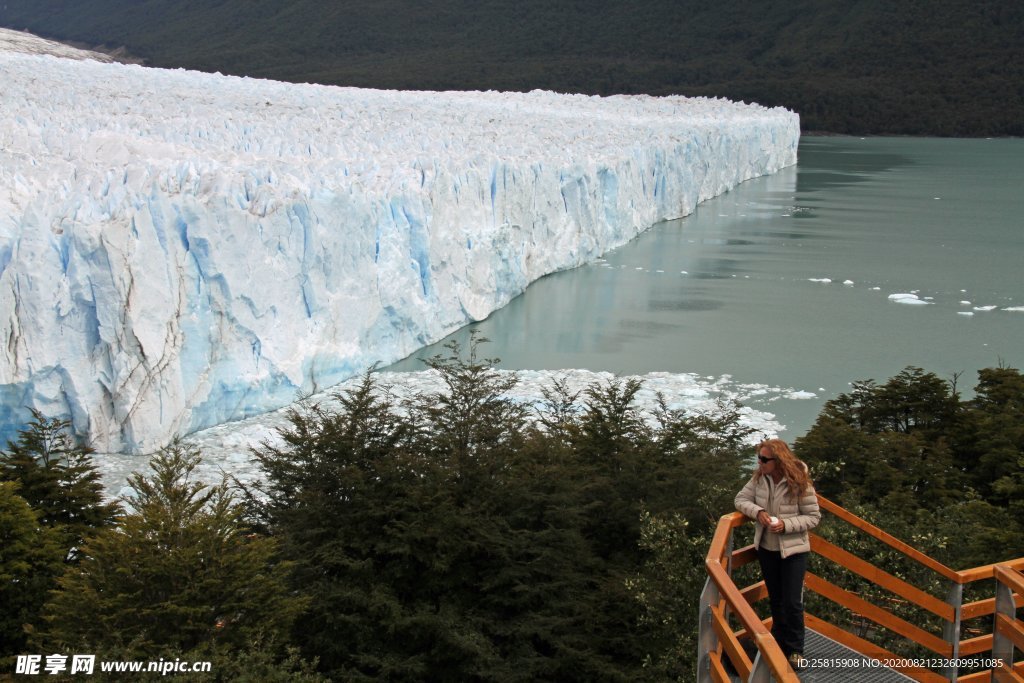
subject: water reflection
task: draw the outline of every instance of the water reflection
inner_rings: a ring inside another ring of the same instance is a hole
[[[835,139],[810,137],[802,139],[800,144],[796,191],[802,195],[833,189],[874,179],[879,175],[914,163],[910,157],[903,154],[879,150],[875,148],[845,146],[837,149]]]
[[[657,312],[702,311],[714,310],[722,307],[723,304],[720,300],[691,298],[684,301],[679,299],[663,300],[653,300],[649,303],[648,310]]]

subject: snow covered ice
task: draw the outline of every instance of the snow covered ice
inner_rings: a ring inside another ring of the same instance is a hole
[[[64,418],[99,451],[147,452],[182,434],[279,408],[304,393],[329,387],[378,362],[389,363],[502,306],[544,274],[589,262],[659,221],[685,216],[698,202],[797,161],[798,119],[793,112],[719,100],[628,96],[602,98],[548,93],[441,93],[393,92],[295,84],[55,57],[0,39],[0,440],[26,423],[30,408]]]
[[[738,423],[753,430],[748,439],[752,445],[763,438],[776,436],[784,427],[768,409],[778,401],[815,399],[816,393],[792,388],[737,382],[729,374],[719,377],[682,373],[653,372],[643,375],[617,378],[611,373],[579,369],[498,371],[499,375],[514,374],[518,383],[505,395],[511,400],[528,407],[532,416],[545,407],[544,390],[553,388],[556,381],[561,381],[570,393],[582,392],[590,386],[603,386],[612,381],[638,380],[642,384],[633,404],[642,416],[653,422],[659,395],[670,410],[681,410],[688,414],[720,414],[721,402],[727,406],[735,400],[744,404],[738,411]],[[294,405],[247,419],[220,425],[194,433],[183,440],[187,445],[199,449],[203,457],[196,473],[197,480],[212,484],[219,483],[225,474],[248,484],[262,478],[251,449],[266,444],[283,446],[280,430],[289,428],[288,410],[301,407]],[[377,390],[387,389],[393,399],[399,402],[416,394],[429,395],[446,389],[439,373],[432,369],[416,372],[379,372],[375,376]],[[132,471],[146,472],[148,458],[122,454],[106,454],[95,462],[109,496],[131,495],[125,482]],[[347,380],[328,391],[308,397],[303,403],[319,405],[329,410],[338,409],[337,395],[356,388],[363,381],[361,376]]]

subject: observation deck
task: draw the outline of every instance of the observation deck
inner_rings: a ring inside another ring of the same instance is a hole
[[[705,562],[708,577],[700,603],[700,627],[698,645],[698,683],[740,681],[749,682],[884,683],[960,681],[964,683],[1024,683],[1024,624],[1017,614],[1024,601],[1024,557],[956,572],[820,495],[819,504],[837,538],[862,539],[871,544],[874,563],[857,556],[812,531],[811,554],[805,583],[806,669],[795,673],[770,633],[771,618],[761,618],[768,593],[756,570],[754,545],[734,549],[738,535],[748,520],[738,511],[721,517]],[[742,588],[736,585],[752,578],[756,581]]]

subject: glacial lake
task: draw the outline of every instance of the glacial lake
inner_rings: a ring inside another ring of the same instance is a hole
[[[576,367],[632,376],[661,371],[716,377],[727,375],[735,382],[790,388],[809,398],[795,400],[770,391],[762,403],[755,395],[745,405],[773,413],[784,428],[779,435],[791,440],[807,432],[825,401],[849,390],[851,381],[871,378],[881,382],[911,365],[949,379],[959,374],[958,387],[969,392],[980,369],[1001,364],[1021,368],[1024,353],[1024,140],[811,137],[801,140],[798,164],[767,178],[756,179],[701,205],[688,218],[659,224],[595,264],[546,276],[500,311],[385,369],[394,371],[423,370],[422,359],[444,352],[443,344],[454,338],[465,346],[473,329],[492,341],[481,348],[483,356],[500,358],[500,368],[546,370]]]

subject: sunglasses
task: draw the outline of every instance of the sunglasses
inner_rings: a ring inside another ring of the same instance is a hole
[[[772,461],[776,460],[778,458],[772,457],[768,457],[760,455],[757,456],[757,457],[760,463],[765,464]]]

